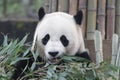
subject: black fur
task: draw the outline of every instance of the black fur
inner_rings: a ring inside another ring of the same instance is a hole
[[[74,14],[74,18],[77,24],[80,25],[81,25],[83,16],[83,13],[80,9],[80,12],[79,10],[75,16]]]
[[[50,35],[48,34],[46,34],[42,40],[42,42],[45,46],[50,38]]]
[[[81,53],[79,52],[78,52],[74,55],[76,56],[84,58],[89,60],[92,61],[87,51]]]
[[[39,20],[42,20],[45,14],[44,8],[42,7],[41,7],[38,12]]]
[[[63,47],[67,47],[69,43],[69,39],[68,41],[65,35],[62,35],[60,38],[61,43],[65,46]]]
[[[13,65],[15,68],[14,72],[10,80],[17,80],[18,77],[20,77],[24,76],[26,71],[28,71],[28,70],[32,65],[34,61],[34,58],[29,56],[27,55],[29,57],[30,57],[30,58],[26,60],[22,60],[18,61],[15,65]],[[40,67],[44,66],[46,64],[42,64],[40,65],[36,65],[35,70],[39,68]],[[42,62],[44,61],[42,59],[39,55],[37,58],[37,61]],[[23,73],[23,71],[26,66],[28,67],[26,69]]]
[[[34,60],[32,59],[28,59],[30,60],[22,60],[17,63],[15,67],[15,70],[11,78],[11,79],[15,80],[19,77],[21,77],[25,74],[23,73],[22,72],[26,66],[28,62],[28,66],[31,66]],[[27,71],[27,70],[28,69],[24,70]]]

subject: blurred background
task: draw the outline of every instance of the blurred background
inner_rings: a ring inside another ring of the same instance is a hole
[[[44,6],[44,0],[1,0],[0,3],[0,18],[3,19],[7,18],[8,19],[19,19],[17,18],[22,19],[30,19],[28,18],[35,19],[37,16],[37,10],[42,6]]]
[[[101,32],[103,41],[104,40],[111,40],[114,33],[118,34],[120,41],[120,0],[0,0],[0,41],[4,40],[2,34],[6,34],[12,38],[23,38],[23,35],[24,37],[26,33],[29,33],[28,41],[31,41],[33,36],[36,25],[38,21],[37,11],[41,6],[45,8],[46,13],[49,13],[58,11],[65,12],[70,14],[75,15],[78,10],[82,10],[83,12],[83,20],[82,25],[83,37],[88,40],[93,40],[94,38],[94,34],[95,30],[99,30]]]
[[[37,16],[38,9],[42,6],[44,6],[44,0],[0,0],[0,44],[3,40],[3,35],[8,35],[10,38],[15,39],[13,38],[17,39],[16,38],[22,39],[26,34],[29,34],[28,41],[32,41],[33,37],[32,39],[34,33],[34,29],[35,30],[38,19],[38,14]]]

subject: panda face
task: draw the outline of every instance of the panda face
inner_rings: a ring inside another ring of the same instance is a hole
[[[45,14],[45,13],[43,8],[40,8],[38,13],[40,22],[39,20],[34,36],[34,38],[31,50],[33,51],[34,49],[35,44],[37,45],[37,49],[41,57],[45,59],[45,60],[49,60],[54,59],[59,57],[63,54],[65,53],[69,55],[75,55],[79,50],[79,52],[83,52],[85,50],[84,43],[82,36],[82,32],[80,27],[77,27],[81,25],[82,17],[83,16],[82,11],[80,11],[75,15],[74,16],[72,15],[67,14],[63,12],[56,12],[48,14]]]
[[[38,53],[39,51],[40,56],[44,57],[45,60],[49,60],[61,57],[61,55],[65,54],[70,55],[75,55],[77,51],[78,51],[80,47],[80,43],[82,42],[82,36],[81,32],[77,31],[80,30],[79,27],[77,27],[75,22],[73,16],[70,15],[65,13],[59,12],[54,12],[56,13],[46,14],[42,20],[42,21],[39,22],[37,26],[35,34],[37,37],[37,48],[39,49]],[[78,34],[80,33],[81,35]]]
[[[50,60],[51,59],[56,58],[65,53],[67,51],[65,50],[68,45],[69,45],[69,41],[65,35],[63,35],[59,36],[59,39],[58,36],[59,35],[53,36],[51,35],[50,37],[50,34],[47,34],[42,38],[41,43],[43,44],[45,51],[46,58]]]

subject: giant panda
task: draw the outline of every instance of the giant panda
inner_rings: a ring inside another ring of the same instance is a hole
[[[76,15],[73,15],[75,16],[62,12],[54,12],[49,14],[45,14],[45,12],[43,8],[40,8],[38,13],[39,17],[39,20],[35,33],[32,48],[33,51],[34,49],[35,44],[37,45],[37,49],[40,55],[44,60],[49,61],[58,57],[65,53],[69,55],[78,55],[85,58],[90,59],[89,55],[88,54],[85,49],[84,41],[82,35],[81,27],[80,26],[82,22],[83,15],[82,11],[78,11]]]
[[[84,41],[82,35],[81,26],[83,15],[82,11],[79,11],[75,14],[77,15],[72,15],[62,12],[55,12],[47,14],[45,13],[44,8],[40,8],[38,12],[39,20],[39,21],[36,28],[34,35],[33,43],[32,46],[31,51],[34,51],[35,46],[37,47],[38,55],[39,53],[38,59],[38,60],[42,60],[40,58],[45,61],[49,63],[53,63],[54,64],[53,60],[61,57],[61,55],[65,54],[69,55],[73,55],[85,58],[91,60],[88,53],[85,48]],[[27,62],[25,60],[18,63],[17,62],[18,67],[17,65],[14,75],[11,77],[14,79],[16,79],[21,73],[22,72],[20,68],[24,68]],[[30,67],[33,62],[33,59],[30,59],[29,61],[29,65]]]

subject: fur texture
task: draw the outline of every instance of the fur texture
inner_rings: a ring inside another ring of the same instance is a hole
[[[78,16],[82,18],[82,13],[78,13],[74,16],[70,15],[66,13],[60,12],[55,12],[53,13],[47,14],[43,17],[42,22],[41,20],[38,24],[35,32],[34,39],[33,43],[32,50],[34,50],[35,43],[36,43],[38,52],[39,52],[40,56],[44,57],[45,60],[51,59],[54,57],[49,54],[49,52],[58,52],[58,53],[55,57],[58,57],[63,54],[66,53],[70,55],[75,55],[78,51],[80,52],[84,52],[85,50],[84,42],[83,39],[82,34],[81,27],[78,27],[78,24],[77,25],[76,22],[76,21],[74,17],[76,16],[76,17]],[[69,43],[68,46],[65,47],[64,44],[62,44],[60,40],[61,36],[62,36],[64,35]],[[47,42],[45,46],[42,42],[42,40],[47,34],[48,34],[50,38]],[[78,23],[79,21],[77,21],[77,23]],[[81,19],[80,22],[81,23]]]

